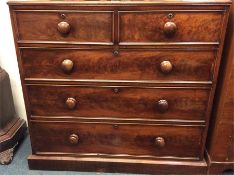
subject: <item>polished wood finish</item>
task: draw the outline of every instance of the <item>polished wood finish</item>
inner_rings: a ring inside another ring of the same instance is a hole
[[[205,119],[206,107],[208,103],[209,89],[180,89],[172,88],[174,89],[166,88],[143,88],[119,87],[118,93],[115,93],[115,87],[95,87],[57,86],[43,86],[37,85],[35,86],[28,86],[27,89],[29,97],[29,101],[31,106],[31,115],[47,116],[64,116],[97,117],[101,117],[110,118],[114,117],[123,118],[133,118],[156,119],[173,119],[196,120],[204,121]],[[72,100],[69,100],[69,104],[65,105],[65,101],[72,96]],[[78,101],[76,108],[72,101]],[[168,104],[165,104],[165,100],[166,99]]]
[[[169,106],[168,101],[164,99],[162,99],[157,102],[157,107],[160,112],[166,112],[168,110]]]
[[[183,160],[179,161],[167,160],[169,161],[155,160],[144,160],[144,162],[140,159],[119,158],[105,157],[81,157],[63,156],[63,159],[61,159],[61,156],[56,156],[50,155],[52,156],[36,155],[30,155],[28,159],[29,161],[29,165],[30,169],[36,169],[40,170],[44,169],[59,170],[84,171],[90,171],[103,173],[104,172],[112,172],[116,173],[119,172],[124,173],[128,172],[159,175],[164,174],[179,174],[188,174],[189,172],[193,172],[193,174],[202,175],[206,173],[207,166],[205,161],[189,161]]]
[[[69,97],[67,98],[65,103],[67,108],[70,109],[75,109],[75,108],[77,105],[77,100],[75,98]]]
[[[84,5],[91,4],[109,5],[113,4],[113,0],[100,0],[92,1],[86,0],[82,1],[66,0],[60,1],[62,0],[39,0],[41,1],[35,0],[12,0],[8,1],[9,6],[10,5],[16,5],[14,6],[21,5],[63,5],[67,5],[71,4],[75,5],[79,5],[86,4]],[[177,0],[169,0],[165,2],[165,0],[159,0],[157,1],[153,0],[143,1],[130,0],[126,1],[115,1],[114,4],[119,5],[135,4],[140,5],[147,5],[147,4],[151,5],[156,4],[170,4],[179,5],[177,4],[191,5],[191,1],[189,0],[183,0],[185,1]],[[193,0],[192,4],[199,4],[197,5],[206,4],[212,5],[213,4],[222,5],[226,5],[231,3],[233,1],[229,0],[203,0],[201,4],[201,1],[199,0]]]
[[[218,42],[220,37],[220,32],[221,28],[217,28],[222,24],[222,13],[214,11],[215,12],[188,12],[178,11],[174,12],[174,16],[172,19],[168,19],[168,12],[135,11],[137,12],[120,12],[119,16],[120,38],[120,42]]]
[[[233,119],[234,113],[234,94],[233,90],[234,82],[234,60],[233,53],[234,55],[233,49],[234,45],[233,28],[233,16],[234,14],[233,9],[233,5],[229,18],[228,27],[223,55],[223,60],[221,66],[221,71],[219,75],[219,78],[217,92],[215,98],[214,108],[212,114],[212,119],[210,128],[209,133],[209,138],[207,144],[207,157],[209,165],[208,168],[208,174],[220,174],[226,170],[234,170],[234,117]]]
[[[61,65],[61,69],[66,73],[71,73],[72,70],[74,65],[73,61],[69,60],[70,59],[66,59],[62,61]]]
[[[175,35],[177,28],[176,24],[173,22],[166,22],[164,26],[164,27],[163,31],[166,36],[169,37],[173,37],[171,36]]]
[[[172,70],[173,66],[171,62],[169,61],[162,61],[160,64],[160,68],[163,73],[170,73]]]
[[[207,165],[204,161],[204,151],[212,104],[215,91],[230,4],[230,0],[223,0],[183,1],[179,0],[139,1],[71,1],[29,0],[23,1],[18,0],[9,2],[17,53],[25,99],[32,143],[32,154],[29,158],[29,168],[36,169],[77,170],[94,171],[125,172],[156,174],[186,174],[191,173],[203,175],[206,171]]]
[[[57,28],[60,33],[66,35],[64,34],[68,34],[70,32],[71,28],[70,24],[67,22],[63,21],[59,23],[58,22]]]
[[[163,137],[156,137],[155,140],[155,145],[158,147],[162,148],[166,145],[165,140]]]
[[[79,139],[78,135],[76,134],[71,134],[69,137],[69,142],[74,145],[76,145],[78,143]]]
[[[194,50],[190,51],[182,50],[161,50],[163,51],[155,50],[120,50],[118,55],[114,57],[113,50],[108,49],[102,50],[84,50],[68,49],[70,50],[58,49],[22,49],[22,60],[26,78],[37,78],[44,77],[52,79],[64,78],[69,79],[93,79],[126,80],[161,80],[168,81],[172,80],[189,81],[208,81],[212,80],[213,74],[213,66],[215,58],[215,52],[211,50]],[[64,73],[63,69],[60,68],[62,62],[67,59],[72,61],[66,61],[66,66],[63,67],[73,67],[72,71],[68,74]]]
[[[112,42],[112,13],[103,11],[104,12],[89,12],[91,13],[83,12],[65,13],[65,16],[66,21],[63,21],[64,17],[61,17],[61,13],[52,11],[51,12],[37,11],[16,11],[16,17],[18,28],[19,35],[18,36],[18,40],[29,41],[29,40],[36,41],[36,40],[43,41],[67,41],[90,42],[108,42],[106,43]],[[36,26],[38,27],[31,27]]]
[[[140,156],[148,158],[165,157],[178,157],[192,159],[199,159],[201,147],[201,136],[203,131],[203,127],[169,126],[162,126],[140,125],[120,124],[116,123],[112,124],[90,123],[75,124],[75,121],[67,124],[62,122],[55,122],[41,121],[39,122],[32,122],[32,128],[31,132],[32,140],[32,145],[36,154],[38,155],[42,154],[43,155],[50,154],[59,155],[60,153],[65,155],[75,153],[79,154],[96,155],[94,156],[105,154],[116,156],[121,153],[123,157]],[[69,144],[68,139],[67,138],[73,133],[80,136],[75,147],[74,144]],[[158,137],[164,137],[164,142],[162,139],[154,140]]]

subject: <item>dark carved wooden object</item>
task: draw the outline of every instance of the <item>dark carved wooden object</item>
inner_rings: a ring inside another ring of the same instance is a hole
[[[3,70],[0,66],[0,164],[6,164],[10,163],[13,157],[14,149],[22,138],[23,137],[26,130],[26,122],[22,119],[18,118],[15,111],[13,100],[11,89],[9,76],[5,70]]]

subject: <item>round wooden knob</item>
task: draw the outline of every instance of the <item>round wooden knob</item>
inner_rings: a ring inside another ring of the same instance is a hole
[[[166,22],[164,26],[164,30],[163,30],[165,35],[168,37],[172,37],[176,32],[177,31],[177,27],[175,23],[173,22]]]
[[[70,24],[64,21],[63,21],[59,23],[58,23],[57,27],[58,31],[62,34],[68,34],[69,33],[71,28]]]
[[[71,97],[69,98],[67,98],[66,103],[67,108],[70,109],[75,109],[75,108],[77,104],[77,103],[76,99],[75,99]]]
[[[163,100],[159,100],[157,103],[158,110],[161,112],[166,112],[168,110],[169,106],[167,100],[161,99]]]
[[[155,144],[156,146],[161,148],[165,146],[165,139],[162,137],[156,137],[155,140]]]
[[[166,73],[170,73],[172,71],[173,67],[172,63],[169,61],[162,61],[160,64],[160,66],[161,72]]]
[[[70,73],[72,70],[74,65],[73,61],[69,60],[70,59],[66,59],[62,61],[61,65],[61,69],[66,73]]]
[[[73,145],[78,143],[79,139],[78,135],[74,134],[73,134],[69,136],[69,141],[72,145],[73,143]]]

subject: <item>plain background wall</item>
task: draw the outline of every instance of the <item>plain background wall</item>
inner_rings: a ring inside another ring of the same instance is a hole
[[[11,86],[13,94],[14,102],[16,110],[17,113],[19,117],[24,118],[26,121],[26,115],[23,97],[21,84],[20,79],[18,66],[15,49],[11,24],[9,11],[7,3],[6,5],[7,0],[0,0],[0,20],[1,18],[0,25],[0,66],[7,71],[10,77],[11,82]]]

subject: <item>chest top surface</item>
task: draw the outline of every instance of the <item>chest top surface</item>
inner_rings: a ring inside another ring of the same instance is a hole
[[[231,4],[232,2],[232,0],[9,0],[8,3],[10,5],[23,5],[30,4],[28,5],[39,4],[41,5],[46,4],[71,4],[77,5],[82,4],[91,4],[112,5],[118,5],[145,4],[156,4],[154,5],[161,4],[211,4],[209,5],[216,4]]]

